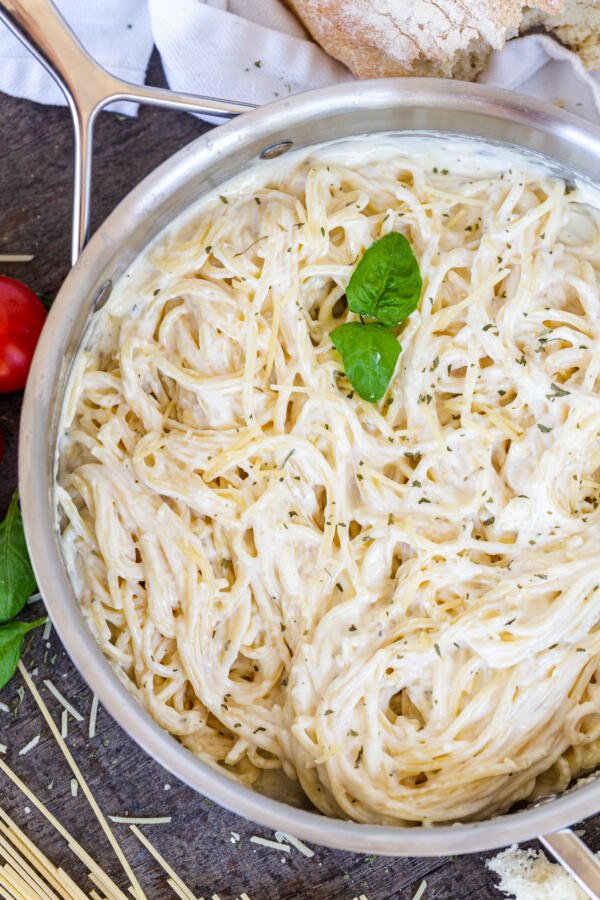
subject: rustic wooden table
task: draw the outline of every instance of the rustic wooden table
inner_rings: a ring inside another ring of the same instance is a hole
[[[220,808],[180,784],[136,746],[102,709],[98,714],[97,737],[87,738],[91,694],[53,633],[46,643],[39,631],[34,634],[24,658],[29,669],[37,667],[37,683],[49,676],[85,718],[81,725],[71,721],[68,742],[105,814],[172,815],[172,823],[147,827],[148,836],[193,890],[208,899],[215,891],[222,900],[232,900],[244,890],[252,900],[282,900],[286,898],[349,899],[364,894],[371,900],[412,897],[424,878],[427,882],[424,900],[482,900],[502,897],[494,885],[497,879],[484,865],[485,854],[423,859],[374,857],[315,848],[315,856],[308,860],[295,851],[285,854],[248,842],[254,833],[271,839],[273,834]],[[71,135],[68,111],[0,96],[0,253],[34,253],[34,260],[26,265],[4,265],[4,273],[25,280],[36,290],[54,296],[68,270],[71,187]],[[10,711],[0,711],[0,743],[7,744],[7,761],[119,883],[125,884],[119,865],[82,796],[71,798],[69,769],[18,674],[0,694]],[[129,190],[158,164],[209,127],[189,115],[146,109],[135,120],[102,113],[97,124],[94,166],[94,222],[97,226]],[[57,865],[62,865],[84,886],[86,873],[62,840],[13,786],[0,774],[0,803]],[[17,484],[16,464],[20,394],[0,395],[0,423],[7,447],[0,468],[0,518]],[[115,826],[116,834],[150,899],[174,897],[162,872],[125,826]],[[593,849],[600,849],[600,817],[585,823],[586,839]],[[40,732],[39,746],[22,757],[18,751]],[[57,720],[61,708],[43,687],[42,692]],[[149,79],[162,84],[161,68],[154,58]],[[239,834],[241,840],[232,842],[231,832]]]

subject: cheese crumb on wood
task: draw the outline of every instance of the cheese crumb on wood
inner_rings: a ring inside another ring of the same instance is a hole
[[[288,853],[290,852],[290,845],[281,843],[254,835],[250,837],[250,842],[267,847],[273,849]]]
[[[311,858],[314,856],[314,851],[309,848],[309,847],[297,838],[285,832],[277,831],[275,833],[275,837],[278,842],[287,842],[295,848],[306,857]]]
[[[486,866],[500,877],[500,883],[496,886],[498,890],[515,900],[586,900],[587,896],[560,864],[550,862],[543,852],[530,849],[522,850],[514,844],[486,862]]]
[[[40,733],[33,738],[19,751],[19,755],[22,756],[26,755],[28,752],[36,747],[40,740]]]
[[[96,725],[98,706],[98,696],[94,693],[92,700],[90,711],[89,723],[88,736],[91,739],[95,737],[96,731]]]

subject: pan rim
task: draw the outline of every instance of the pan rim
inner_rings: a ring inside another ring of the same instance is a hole
[[[265,137],[265,147],[278,117],[291,131],[297,122],[342,109],[354,113],[391,104],[435,108],[449,105],[458,112],[522,122],[545,135],[553,134],[579,148],[600,164],[600,128],[541,101],[483,86],[433,79],[377,79],[361,82],[359,91],[355,82],[302,93],[271,103],[197,138],[152,172],[124,198],[97,231],[61,287],[36,351],[24,398],[19,441],[19,481],[25,531],[34,570],[51,618],[72,661],[110,715],[143,750],[180,780],[231,811],[271,829],[287,831],[314,843],[356,852],[372,852],[382,855],[430,856],[484,851],[560,829],[600,810],[600,786],[590,781],[538,806],[476,822],[424,827],[366,825],[329,818],[270,798],[244,786],[191,753],[157,723],[119,679],[96,644],[81,615],[57,549],[51,465],[38,465],[42,453],[48,461],[54,454],[52,427],[58,401],[64,348],[80,316],[97,273],[117,250],[126,222],[147,215],[183,182],[200,173],[207,160],[233,155],[250,137]]]

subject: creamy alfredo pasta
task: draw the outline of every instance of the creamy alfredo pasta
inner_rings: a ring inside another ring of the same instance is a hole
[[[528,797],[565,788],[573,775],[600,762],[600,510],[600,301],[600,213],[592,192],[551,176],[519,155],[443,138],[390,136],[334,144],[266,164],[224,186],[154,242],[118,286],[73,366],[63,418],[58,497],[63,518],[62,549],[82,607],[98,644],[155,719],[193,752],[250,784],[272,768],[299,782],[307,797],[324,813],[374,823],[439,823],[490,815]],[[401,353],[388,392],[376,406],[354,394],[329,336],[333,327],[355,318],[342,301],[348,280],[367,246],[393,229],[408,236],[425,282],[419,308],[400,329]]]

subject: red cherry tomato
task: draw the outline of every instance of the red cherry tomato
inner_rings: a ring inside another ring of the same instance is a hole
[[[22,389],[25,385],[36,344],[47,314],[46,309],[34,291],[17,280],[4,276],[0,276],[0,393],[6,393]]]

